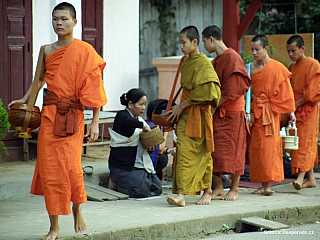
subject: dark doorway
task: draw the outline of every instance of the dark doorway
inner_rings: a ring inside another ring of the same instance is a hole
[[[0,97],[2,100],[5,108],[11,100],[22,98],[28,89],[32,81],[32,0],[2,0],[0,3],[0,71]],[[9,157],[4,156],[5,161],[6,160],[14,161],[22,159],[22,139],[13,136],[15,130],[11,129],[4,141],[5,144],[9,152]]]
[[[103,48],[103,0],[94,0],[96,1],[88,0],[82,0],[82,40],[87,42],[91,44],[96,50],[101,57],[103,52],[102,46]]]

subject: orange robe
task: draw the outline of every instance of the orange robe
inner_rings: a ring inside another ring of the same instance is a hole
[[[37,147],[37,160],[31,188],[31,194],[40,195],[44,195],[47,210],[49,215],[65,215],[70,214],[70,201],[76,204],[80,204],[85,202],[87,198],[84,186],[81,162],[82,145],[84,132],[84,116],[83,111],[77,109],[78,113],[78,119],[79,131],[64,137],[54,135],[53,130],[57,107],[56,105],[47,105],[43,107],[41,117],[41,123],[39,131]],[[47,88],[56,95],[59,99],[75,96],[80,100],[81,104],[90,107],[99,107],[105,105],[107,101],[101,77],[101,73],[105,66],[105,62],[103,60],[88,43],[75,39],[69,46],[61,48],[48,56],[45,61],[46,73],[45,80],[47,84]]]
[[[240,175],[244,174],[246,156],[247,142],[247,138],[249,138],[249,131],[247,126],[244,95],[249,88],[251,81],[246,70],[246,68],[240,56],[235,50],[229,48],[213,60],[213,65],[218,75],[221,85],[221,96],[229,99],[217,108],[213,117],[213,126],[214,143],[216,151],[212,152],[213,164],[213,173],[216,175],[220,175],[223,173],[239,174]]]
[[[295,103],[293,93],[290,82],[291,73],[280,63],[271,59],[263,69],[251,74],[252,86],[252,92],[254,96],[251,106],[251,108],[254,114],[254,122],[251,131],[251,140],[249,149],[250,165],[249,173],[251,182],[278,182],[284,180],[284,175],[282,153],[282,143],[280,135],[280,124],[281,114],[289,113],[295,111]]]
[[[292,173],[296,174],[299,172],[307,172],[313,168],[315,163],[317,165],[318,148],[319,116],[319,108],[317,102],[320,102],[320,66],[318,61],[312,58],[308,57],[301,60],[292,66],[292,87],[296,97],[296,101],[303,96],[308,102],[302,106],[298,107],[295,113],[296,117],[297,132],[299,137],[299,149],[290,152],[291,158],[291,165]]]

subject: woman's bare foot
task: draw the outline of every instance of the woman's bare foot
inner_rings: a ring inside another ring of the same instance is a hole
[[[314,180],[307,180],[302,184],[302,188],[307,188],[316,187],[316,181]]]
[[[258,189],[253,191],[253,192],[250,193],[252,194],[265,194],[264,188],[262,187]]]
[[[80,204],[73,204],[72,210],[73,210],[74,221],[74,225],[75,231],[76,233],[81,232],[87,229],[87,223],[86,223],[84,218],[82,212]]]
[[[50,230],[48,234],[42,237],[41,240],[52,240],[59,239],[59,230]]]
[[[211,199],[211,188],[207,188],[207,190],[206,188],[201,198],[196,204],[201,205],[210,205]]]
[[[238,191],[230,190],[228,193],[221,198],[219,199],[222,200],[233,201],[238,199]]]
[[[218,188],[214,189],[211,195],[211,200],[213,200],[218,196],[223,196],[224,194],[224,193],[223,189],[216,189]]]
[[[115,182],[110,178],[109,177],[108,188],[109,189],[115,191],[117,191],[117,186]]]
[[[170,196],[167,198],[167,202],[171,205],[174,205],[184,207],[185,205],[185,199],[183,194],[177,194],[179,195],[175,198],[174,198]]]

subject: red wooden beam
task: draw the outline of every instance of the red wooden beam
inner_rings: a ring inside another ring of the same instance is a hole
[[[239,0],[223,0],[223,26],[222,30],[223,40],[226,45],[227,46],[232,48],[238,52],[240,52],[240,40],[243,36],[248,28],[256,13],[259,9],[262,3],[262,0],[252,0],[252,1],[246,13],[240,22]]]
[[[239,5],[239,4],[238,0],[223,0],[223,27],[222,31],[223,39],[224,42],[227,46],[232,48],[239,52],[240,48],[239,42],[238,39],[238,26],[240,22]]]
[[[240,40],[244,35],[246,31],[250,25],[255,15],[259,9],[262,3],[262,0],[253,0],[250,5],[246,13],[241,20],[240,24],[238,28],[238,40]]]

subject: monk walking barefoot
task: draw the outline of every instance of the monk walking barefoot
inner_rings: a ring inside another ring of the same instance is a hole
[[[298,190],[304,188],[315,187],[316,183],[313,170],[314,166],[318,164],[318,144],[319,122],[319,110],[318,103],[320,100],[320,66],[318,61],[310,57],[306,57],[304,53],[305,48],[303,38],[298,35],[292,35],[287,41],[287,51],[290,58],[293,62],[289,67],[289,69],[292,73],[291,82],[292,80],[292,88],[294,92],[296,112],[295,112],[297,120],[296,122],[297,132],[299,139],[299,149],[290,151],[291,161],[291,168],[292,174],[297,174],[297,179],[293,182],[293,186]],[[304,176],[307,175],[307,179],[304,183]]]
[[[166,113],[169,115],[168,119],[172,121],[178,120],[177,125],[177,142],[174,166],[172,188],[172,193],[179,194],[174,198],[168,196],[167,201],[170,205],[185,206],[185,195],[195,196],[197,192],[204,190],[204,194],[197,203],[199,205],[206,205],[210,204],[211,198],[212,170],[212,160],[211,153],[214,149],[213,127],[211,107],[216,107],[219,101],[220,95],[220,86],[219,79],[211,63],[205,54],[200,53],[198,45],[200,36],[198,30],[195,26],[187,26],[180,31],[179,40],[181,49],[185,56],[180,60],[181,72],[180,84],[183,89],[180,104],[175,105]]]
[[[39,59],[39,63],[43,62],[45,66],[41,68],[37,93],[47,83],[47,89],[41,113],[41,123],[39,129],[37,149],[37,159],[30,194],[43,195],[50,222],[50,232],[41,240],[53,240],[59,238],[59,229],[58,216],[71,214],[69,202],[73,202],[74,227],[76,232],[81,232],[87,227],[81,211],[80,204],[86,202],[87,198],[83,178],[83,170],[81,164],[82,145],[84,137],[90,136],[88,143],[96,141],[99,135],[99,120],[100,108],[106,104],[107,100],[101,76],[106,63],[99,55],[91,45],[73,37],[73,30],[77,23],[75,7],[65,1],[55,6],[52,12],[52,22],[53,30],[57,34],[58,40],[50,44],[42,46],[40,55],[44,59]],[[93,109],[92,120],[84,134],[84,105]],[[14,102],[26,103],[31,94],[31,86],[22,99],[13,101],[8,105],[9,109]]]
[[[280,129],[280,124],[281,114],[285,114],[289,113],[290,120],[287,121],[291,124],[295,121],[294,109],[295,111],[294,96],[290,82],[291,73],[286,69],[282,63],[272,59],[268,55],[268,38],[264,35],[257,35],[251,40],[250,47],[255,60],[251,64],[250,70],[251,74],[253,99],[251,103],[252,115],[254,119],[251,129],[251,139],[249,149],[250,169],[249,167],[250,182],[258,182],[262,183],[262,187],[252,193],[259,194],[264,194],[270,196],[275,192],[271,190],[271,183],[284,180],[284,176]]]
[[[238,188],[240,175],[244,174],[245,164],[246,158],[247,140],[249,136],[246,119],[245,104],[244,96],[248,90],[251,82],[242,59],[240,55],[232,48],[228,48],[222,40],[222,32],[217,26],[212,25],[205,28],[202,33],[202,39],[205,49],[210,53],[215,52],[217,56],[212,63],[218,75],[221,85],[221,97],[217,108],[213,110],[213,130],[215,150],[212,154],[213,162],[213,177],[215,184],[215,188],[211,196],[212,200],[219,196],[223,196],[220,200],[236,200],[238,197]],[[229,192],[224,197],[222,174],[231,174],[232,180],[232,186]]]

